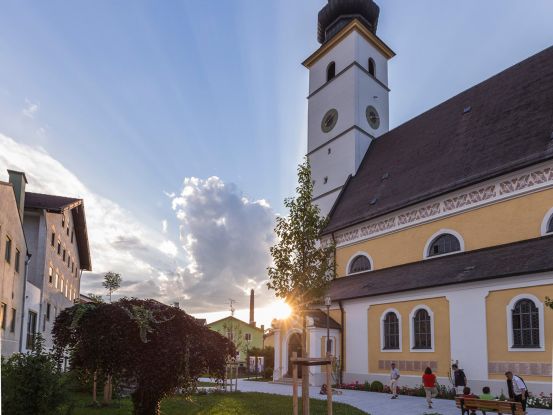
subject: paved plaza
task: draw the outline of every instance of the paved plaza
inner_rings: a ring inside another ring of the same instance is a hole
[[[413,415],[433,414],[450,415],[459,415],[460,411],[455,406],[454,402],[450,400],[434,399],[433,409],[427,408],[425,399],[421,397],[401,396],[395,400],[391,400],[389,394],[347,390],[343,390],[341,395],[334,395],[334,401],[341,402],[351,405],[373,415],[388,415],[392,414]],[[243,380],[238,380],[238,390],[244,392],[258,392],[285,395],[292,395],[292,386],[287,384],[276,384],[268,382],[262,382]],[[551,415],[551,410],[535,409],[528,409],[528,415]],[[319,395],[319,387],[310,387],[310,397],[317,399],[326,399],[326,396]],[[298,388],[300,394],[301,396],[301,388]]]

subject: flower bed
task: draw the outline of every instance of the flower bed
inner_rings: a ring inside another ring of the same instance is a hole
[[[335,388],[343,389],[376,392],[391,393],[391,389],[388,385],[384,385],[379,381],[360,383],[356,381],[355,383],[336,385]],[[536,396],[530,394],[526,405],[531,408],[552,409],[552,396],[547,396],[542,393]],[[425,391],[423,386],[420,385],[416,387],[410,387],[404,386],[398,387],[398,394],[410,396],[425,397]],[[455,389],[441,385],[437,386],[438,393],[437,398],[440,399],[447,399],[451,400],[455,399],[456,393]]]
[[[549,409],[553,409],[552,402],[552,395],[546,396],[545,394],[541,393],[535,397],[531,392],[528,398],[527,402],[527,406],[532,408]]]

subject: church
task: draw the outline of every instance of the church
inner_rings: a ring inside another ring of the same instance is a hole
[[[401,385],[419,386],[424,368],[430,365],[442,385],[450,385],[451,365],[456,362],[466,372],[469,387],[478,390],[489,385],[494,393],[506,392],[504,372],[508,370],[523,377],[532,393],[550,393],[552,372],[553,310],[547,304],[547,297],[553,298],[553,46],[482,82],[389,131],[389,94],[388,63],[394,56],[393,50],[376,35],[380,7],[371,0],[330,0],[318,13],[318,42],[322,45],[302,63],[309,70],[307,155],[311,164],[314,187],[313,201],[329,219],[321,240],[335,242],[337,277],[329,286],[330,308],[330,337],[332,354],[337,357],[344,382],[389,381],[390,363],[395,362],[401,373]],[[291,372],[289,358],[298,349],[301,324],[283,319],[273,324],[275,351],[274,381],[285,381]],[[308,317],[308,353],[312,358],[326,355],[326,308],[323,304]],[[310,368],[310,384],[321,385],[325,379],[318,366]]]

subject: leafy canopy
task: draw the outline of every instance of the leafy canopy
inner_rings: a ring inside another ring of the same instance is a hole
[[[333,243],[320,244],[320,235],[326,224],[326,219],[321,217],[319,208],[312,203],[313,186],[309,162],[306,158],[298,168],[298,184],[295,198],[287,198],[284,203],[289,212],[288,217],[278,217],[275,230],[279,241],[270,250],[273,259],[274,265],[268,268],[269,281],[268,288],[274,290],[277,296],[284,299],[295,308],[304,309],[310,303],[320,298],[328,284],[335,276],[334,252],[335,248]]]

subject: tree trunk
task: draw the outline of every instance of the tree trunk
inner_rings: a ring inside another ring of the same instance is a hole
[[[149,392],[139,389],[138,389],[131,395],[133,403],[133,415],[160,415],[160,395],[156,393]]]
[[[112,398],[112,377],[111,375],[107,375],[105,385],[104,383],[103,402],[105,404],[111,404]]]
[[[93,402],[96,403],[97,401],[97,371],[95,371],[93,377],[93,393],[92,391],[93,397]]]
[[[305,365],[302,365],[302,415],[309,415],[309,367]],[[309,358],[309,353],[307,349],[307,316],[304,310],[302,318],[302,357]]]

